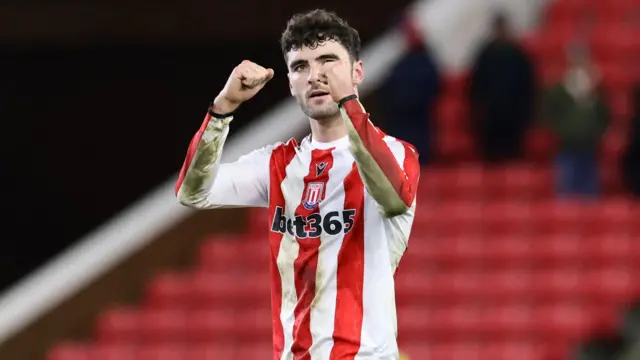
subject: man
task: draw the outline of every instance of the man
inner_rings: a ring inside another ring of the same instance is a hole
[[[469,98],[471,106],[472,124],[475,128],[476,136],[484,162],[495,163],[516,160],[521,157],[525,136],[532,120],[536,85],[534,67],[530,59],[510,34],[508,22],[505,15],[497,14],[492,25],[492,37],[480,50],[472,70],[469,91]]]
[[[377,91],[380,101],[377,103],[385,120],[389,119],[384,127],[390,135],[400,137],[414,145],[420,154],[420,165],[426,165],[430,157],[431,140],[435,129],[432,120],[433,105],[439,94],[439,71],[431,53],[409,16],[403,18],[401,25],[404,30],[408,49],[405,54],[392,69]]]
[[[363,64],[359,58],[360,40],[357,32],[336,15],[322,10],[316,10],[295,16],[289,21],[280,41],[287,66],[290,90],[311,123],[311,134],[299,144],[294,140],[261,148],[230,164],[218,164],[234,111],[243,103],[253,97],[274,75],[274,71],[246,60],[234,69],[224,88],[214,100],[200,129],[193,139],[176,187],[177,197],[182,204],[198,209],[245,206],[269,207],[272,293],[272,314],[274,359],[344,360],[349,359],[398,359],[394,282],[394,273],[405,250],[414,216],[416,191],[419,174],[418,155],[411,145],[387,136],[373,125],[358,98],[357,86],[364,80]]]
[[[559,152],[556,158],[556,165],[558,173],[557,190],[560,196],[577,196],[586,198],[598,196],[599,190],[599,176],[598,155],[602,138],[609,126],[610,111],[603,93],[599,88],[597,72],[590,60],[586,49],[579,46],[568,50],[568,66],[564,77],[557,83],[547,90],[543,100],[544,119],[558,140],[559,144]]]

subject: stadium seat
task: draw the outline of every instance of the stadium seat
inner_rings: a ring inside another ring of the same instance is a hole
[[[556,199],[553,159],[557,146],[556,140],[547,129],[535,127],[528,133],[524,160],[490,168],[477,162],[473,137],[468,133],[469,119],[465,94],[469,74],[445,74],[443,92],[433,112],[439,129],[435,137],[434,164],[423,167],[417,195],[417,206],[409,247],[396,272],[396,299],[400,348],[412,360],[563,360],[571,358],[572,347],[596,334],[612,334],[624,316],[618,313],[622,305],[640,296],[640,206],[622,197],[618,157],[624,147],[632,106],[630,90],[640,71],[635,64],[640,51],[640,35],[625,22],[639,7],[637,0],[558,0],[549,7],[546,21],[524,41],[546,86],[561,78],[565,68],[567,46],[584,34],[603,75],[602,89],[606,90],[614,121],[601,150],[601,168],[605,191],[601,199],[590,201]],[[271,255],[266,232],[270,224],[267,209],[249,209],[247,230],[241,235],[214,235],[205,240],[191,269],[161,272],[148,283],[142,304],[106,309],[97,320],[93,339],[85,343],[61,343],[51,349],[46,360],[263,360],[272,357],[269,259]],[[625,331],[637,339],[637,314],[629,313]],[[590,33],[582,33],[582,21],[590,16],[597,20]]]
[[[141,341],[144,343],[149,343],[184,342],[186,339],[185,334],[187,327],[187,311],[179,309],[165,309],[161,310],[151,309],[141,309],[139,329]]]
[[[84,343],[66,342],[60,342],[53,347],[49,352],[47,356],[47,360],[90,360],[89,345]]]
[[[535,237],[535,245],[531,247],[529,255],[532,262],[536,264],[538,268],[542,269],[549,268],[557,268],[563,266],[584,266],[587,261],[582,255],[585,248],[583,238],[581,234],[574,232],[563,233],[557,232],[545,236]]]
[[[221,306],[232,302],[239,305],[247,305],[268,304],[270,281],[269,272],[265,269],[260,272],[243,274],[225,273],[202,271],[195,272],[190,286],[190,296],[195,307],[200,308],[208,308]]]
[[[536,308],[533,315],[534,323],[533,328],[540,338],[549,341],[565,341],[568,343],[579,340],[590,333],[593,329],[594,325],[592,315],[592,309],[587,305],[576,303],[559,303],[551,305],[544,305]]]
[[[272,348],[270,342],[247,343],[243,342],[241,343],[228,343],[224,345],[206,345],[196,346],[188,350],[186,359],[191,360],[208,360],[231,359],[258,360],[263,360],[272,357]]]
[[[148,306],[158,308],[186,308],[190,305],[191,301],[189,289],[191,277],[189,274],[172,272],[165,272],[167,273],[158,274],[151,280],[146,289],[146,302]]]
[[[183,344],[165,343],[155,343],[153,344],[139,347],[135,354],[135,358],[131,358],[131,360],[179,360],[188,359],[187,346]]]
[[[253,267],[257,270],[268,268],[270,253],[269,245],[267,241],[260,243],[249,241],[243,238],[219,239],[214,238],[203,245],[200,250],[200,263],[203,268],[212,271],[222,271],[226,272],[235,271],[248,271],[247,267]],[[238,261],[241,256],[243,261]],[[264,232],[269,228],[264,228]]]
[[[104,311],[96,322],[96,339],[99,343],[108,345],[113,344],[121,344],[134,343],[141,340],[141,314],[139,309],[130,307],[119,307]]]

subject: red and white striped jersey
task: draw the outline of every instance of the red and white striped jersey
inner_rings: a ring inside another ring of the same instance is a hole
[[[372,125],[358,99],[346,101],[341,110],[349,131],[348,136],[330,143],[320,143],[307,136],[299,145],[295,140],[266,147],[247,154],[234,163],[218,164],[230,118],[216,119],[209,116],[193,140],[176,188],[177,196],[183,204],[197,208],[252,206],[269,208],[272,292],[272,312],[274,359],[318,360],[377,359],[398,359],[394,273],[407,246],[415,209],[415,199],[419,170],[417,155],[412,146],[387,135]]]

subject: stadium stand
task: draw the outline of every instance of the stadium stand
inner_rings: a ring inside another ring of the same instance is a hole
[[[638,341],[637,305],[623,316],[625,340],[616,339],[621,308],[640,295],[640,220],[640,206],[623,196],[615,167],[630,108],[627,95],[632,81],[637,80],[637,66],[633,63],[640,51],[640,28],[627,28],[623,18],[639,11],[637,0],[561,0],[550,6],[545,25],[525,41],[540,66],[540,71],[547,81],[558,77],[562,68],[563,47],[575,33],[576,25],[587,15],[599,20],[588,37],[602,70],[616,116],[602,151],[607,197],[591,204],[555,199],[553,171],[547,161],[553,150],[553,141],[541,131],[533,131],[529,139],[529,161],[503,168],[487,169],[473,164],[474,152],[470,136],[465,131],[464,76],[450,76],[437,111],[441,129],[439,150],[442,157],[462,165],[427,168],[422,175],[416,219],[409,249],[397,273],[397,296],[401,347],[412,360],[534,360],[605,359],[621,355],[621,347]],[[254,211],[250,228],[241,236],[212,238],[201,247],[197,264],[187,271],[159,273],[147,288],[144,302],[137,305],[107,309],[96,322],[93,340],[81,343],[61,343],[50,350],[48,360],[153,360],[266,359],[270,353],[270,317],[265,212]]]

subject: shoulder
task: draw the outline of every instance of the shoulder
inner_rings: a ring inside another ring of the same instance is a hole
[[[295,156],[299,148],[297,141],[293,138],[292,138],[285,142],[278,142],[264,146],[258,149],[247,155],[248,156],[258,157],[263,159],[268,162],[272,161],[276,161],[278,163],[282,162],[287,163]]]
[[[389,148],[395,159],[404,171],[413,173],[418,172],[420,167],[419,162],[419,155],[415,147],[410,143],[388,135],[386,135],[383,139]]]
[[[406,141],[401,140],[392,136],[386,135],[383,138],[384,141],[391,150],[392,152],[397,153],[395,152],[409,153],[412,155],[418,156],[418,153],[414,145]]]
[[[298,146],[295,139],[292,138],[286,142],[278,142],[266,145],[256,149],[242,156],[243,157],[266,156],[271,156],[272,154],[281,153],[281,152],[297,148]]]

